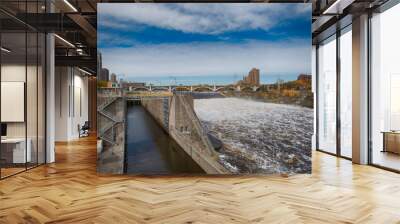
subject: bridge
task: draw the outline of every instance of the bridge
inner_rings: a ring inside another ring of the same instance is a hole
[[[148,92],[160,92],[164,91],[169,92],[183,91],[194,92],[214,92],[235,91],[239,92],[242,91],[251,91],[255,92],[259,90],[261,86],[252,86],[230,85],[205,85],[175,86],[157,86],[149,85],[151,86],[129,87],[128,91],[133,92],[143,91]]]

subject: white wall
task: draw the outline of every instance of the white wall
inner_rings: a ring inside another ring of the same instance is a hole
[[[25,108],[25,82],[7,82],[1,81],[1,108],[5,108],[1,110],[1,122],[24,122],[25,120],[24,116]],[[36,109],[36,104],[35,107]]]
[[[19,64],[3,64],[1,67],[1,81],[8,82],[22,82],[26,83],[26,72],[28,72],[28,81],[30,86],[36,86],[36,80],[29,80],[30,74],[36,74],[36,66],[27,66]],[[26,122],[7,122],[8,126],[7,129],[7,133],[8,137],[25,137],[25,130]],[[36,107],[36,88],[27,88],[27,106]],[[27,118],[29,123],[28,126],[29,131],[31,127],[36,130],[36,121],[37,117],[36,113],[32,113],[32,111],[28,109]],[[7,108],[2,108],[2,110],[7,110]],[[28,132],[28,138],[29,136],[30,133],[31,132]]]
[[[55,141],[67,141],[79,138],[78,125],[83,125],[88,119],[88,78],[82,75],[85,75],[75,68],[69,67],[56,67],[56,76],[55,107]]]
[[[20,81],[25,82],[25,74],[26,76],[25,68],[26,70],[25,64],[21,65],[15,64],[3,64],[1,67],[1,81]]]
[[[24,63],[24,65],[12,64],[6,64],[1,66],[1,81],[16,81],[25,82],[25,76],[26,72],[25,70],[26,68]],[[25,137],[25,122],[9,122],[11,123],[7,123],[7,137]],[[5,110],[8,108],[1,108],[1,110]]]
[[[72,112],[71,127],[72,127],[71,132],[72,138],[78,138],[79,136],[78,129],[78,125],[83,125],[85,121],[88,121],[88,78],[80,75],[83,75],[79,71],[75,69],[74,72],[74,84],[73,82],[74,88],[74,93],[73,91],[74,96],[70,96],[74,98],[74,108],[72,108]],[[78,71],[78,76],[77,74]]]
[[[68,104],[69,98],[69,83],[70,85],[69,69],[66,67],[56,67],[55,70],[55,141],[66,141],[68,138],[68,131],[69,103]]]

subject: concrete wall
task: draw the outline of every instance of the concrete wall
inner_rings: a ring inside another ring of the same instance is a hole
[[[53,33],[48,33],[50,34],[46,34],[46,75],[45,79],[46,85],[46,119],[46,163],[55,162],[55,38]],[[46,1],[46,6],[50,12],[54,10],[54,8],[50,1]]]
[[[162,99],[148,99],[142,100],[142,104],[146,109],[155,119],[185,151],[207,174],[218,174],[229,173],[229,171],[222,166],[218,161],[218,154],[214,149],[201,125],[201,124],[194,111],[193,102],[193,98],[189,95],[176,95],[168,98],[168,107],[165,111],[165,101]],[[165,120],[168,119],[168,124],[166,128]]]
[[[169,98],[161,99],[153,99],[147,98],[149,99],[144,99],[141,101],[142,105],[152,116],[168,133],[169,131],[168,124],[165,124],[165,120],[170,118],[169,117],[169,110],[170,104],[172,97],[167,97]],[[167,109],[164,106],[165,100],[167,100],[169,105]]]
[[[200,121],[194,111],[193,102],[193,98],[189,95],[178,95],[173,96],[170,109],[169,128],[170,135],[191,157],[207,174],[226,174],[230,172],[218,162],[219,158],[218,152],[215,151],[205,131],[202,126]]]
[[[102,110],[119,122],[115,123],[111,120],[99,112],[97,115],[98,127],[100,131],[111,124],[114,124],[112,128],[105,132],[103,137],[106,137],[111,140],[114,139],[114,133],[115,135],[115,141],[113,144],[104,140],[100,141],[98,146],[97,159],[97,172],[101,173],[116,174],[124,174],[125,148],[125,135],[126,131],[125,127],[126,107],[126,101],[121,97],[117,98],[109,105]],[[98,134],[100,134],[99,130]]]
[[[193,102],[193,98],[189,96],[179,96],[181,97],[176,96],[174,101],[174,105],[175,113],[172,119],[174,120],[173,124],[175,129],[180,132],[183,133],[190,133],[194,131],[194,127],[192,119],[194,119],[189,115],[193,115],[192,114],[190,110],[194,110]],[[201,140],[197,133],[193,133],[197,135],[195,138]],[[187,107],[186,109],[184,104],[186,103]]]

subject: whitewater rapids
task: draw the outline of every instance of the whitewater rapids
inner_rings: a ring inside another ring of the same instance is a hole
[[[290,174],[297,173],[311,173],[311,141],[313,130],[313,110],[308,108],[289,105],[268,103],[236,98],[212,98],[210,99],[194,99],[194,105],[195,111],[205,128],[221,140],[225,146],[220,153],[219,162],[233,173],[286,173]]]

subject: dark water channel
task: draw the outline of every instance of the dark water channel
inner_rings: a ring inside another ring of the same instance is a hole
[[[141,105],[136,105],[128,104],[127,109],[126,151],[127,155],[126,164],[126,172],[129,174],[151,174],[155,175],[162,174],[200,174],[205,173],[180,146],[173,140],[170,137],[161,127]]]

